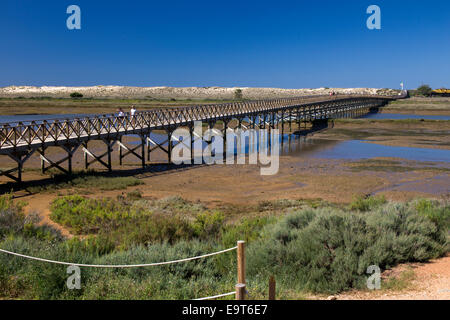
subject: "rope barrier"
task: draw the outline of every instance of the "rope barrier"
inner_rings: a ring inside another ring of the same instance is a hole
[[[205,297],[204,298],[192,299],[195,301],[207,300],[212,299],[218,298],[231,295],[235,295],[237,293],[234,291],[232,292],[226,293],[213,296]]]
[[[144,267],[164,265],[177,263],[189,261],[203,258],[216,255],[237,249],[237,246],[231,248],[212,253],[207,254],[193,257],[170,261],[145,264],[123,265],[102,265],[84,264],[65,262],[46,259],[25,255],[9,251],[0,248],[0,252],[33,260],[51,263],[65,265],[84,267],[105,268],[125,268]]]

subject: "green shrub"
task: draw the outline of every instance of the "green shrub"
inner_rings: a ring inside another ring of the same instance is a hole
[[[54,240],[61,237],[60,233],[53,228],[45,224],[37,226],[41,219],[34,213],[27,215],[24,214],[23,210],[25,203],[21,202],[14,203],[10,194],[7,194],[0,196],[0,239],[1,239],[7,236],[21,235],[27,237],[34,237],[40,239]]]
[[[174,196],[172,197],[168,197],[152,202],[149,207],[153,210],[167,213],[171,213],[176,212],[186,214],[194,214],[202,212],[206,210],[206,209],[202,204],[192,203],[178,196]]]
[[[234,99],[237,100],[242,100],[243,98],[243,94],[242,89],[235,89],[234,94]]]
[[[77,234],[82,234],[97,233],[102,228],[108,230],[114,229],[126,219],[137,213],[125,208],[121,203],[107,199],[98,200],[85,198],[77,195],[56,198],[51,205],[51,219],[65,226],[70,228]]]
[[[189,240],[194,238],[209,239],[218,239],[224,220],[223,214],[219,212],[197,212],[201,207],[189,203],[178,198],[166,199],[154,202],[149,202],[142,200],[131,202],[127,199],[116,201],[109,199],[90,199],[77,195],[59,197],[51,203],[51,219],[60,224],[71,229],[76,234],[97,234],[105,238],[109,238],[110,242],[123,249],[138,244],[149,244],[157,242],[165,242],[172,243],[182,240]]]
[[[142,192],[141,194],[140,190],[134,190],[132,191],[127,193],[127,200],[137,200],[142,198]]]
[[[424,96],[430,96],[432,92],[432,88],[429,85],[425,84],[416,89],[416,94]]]
[[[387,203],[387,201],[383,194],[382,196],[378,196],[374,197],[372,196],[366,197],[360,196],[356,196],[352,202],[350,203],[349,208],[351,210],[366,211],[377,208],[378,207],[382,205]]]
[[[263,240],[252,244],[248,251],[249,273],[258,273],[261,269],[265,275],[276,274],[283,279],[283,283],[295,289],[333,293],[352,288],[360,288],[365,284],[367,266],[376,265],[383,269],[408,261],[423,261],[440,256],[447,251],[446,234],[436,224],[417,212],[414,205],[388,204],[366,212],[349,212],[328,208],[296,212],[284,218],[276,224],[268,226],[263,233]]]
[[[199,238],[207,238],[218,237],[221,231],[223,224],[224,219],[224,215],[220,212],[216,212],[212,213],[205,212],[197,215],[194,222],[192,223],[192,227],[195,235]]]
[[[23,230],[25,222],[25,216],[22,209],[23,205],[14,205],[11,194],[8,194],[0,196],[0,238],[8,234],[13,234],[21,232]]]
[[[276,218],[272,216],[265,216],[263,217],[247,218],[243,218],[236,222],[223,227],[221,236],[221,240],[224,247],[230,247],[235,246],[237,240],[243,240],[247,242],[251,242],[256,241],[259,237],[261,230],[267,225],[274,222]]]
[[[422,215],[428,218],[438,226],[448,231],[450,228],[450,205],[446,204],[442,206],[438,201],[434,200],[426,199],[420,199],[415,203],[415,207],[418,212]]]
[[[74,92],[70,94],[70,97],[73,98],[82,98],[83,96],[84,95],[78,92]]]

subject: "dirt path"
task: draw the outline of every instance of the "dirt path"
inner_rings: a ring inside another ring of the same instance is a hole
[[[394,277],[399,277],[403,272],[407,272],[412,269],[413,274],[411,282],[409,280],[405,289],[389,290],[384,289],[372,291],[352,291],[340,294],[332,297],[318,296],[311,296],[310,299],[326,299],[349,300],[450,300],[450,255],[439,259],[433,260],[428,263],[411,263],[399,265],[391,270],[385,271],[381,277],[391,279]]]
[[[60,231],[62,235],[66,237],[71,238],[72,236],[69,231],[62,226],[56,223],[50,219],[50,205],[53,200],[57,196],[54,194],[48,194],[42,193],[44,194],[38,194],[26,197],[27,206],[25,208],[25,213],[28,214],[35,212],[42,218],[41,224],[46,224],[51,226]]]

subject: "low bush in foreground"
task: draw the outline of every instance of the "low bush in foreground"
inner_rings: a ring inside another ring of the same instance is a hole
[[[448,251],[447,232],[440,221],[442,216],[448,215],[450,208],[434,205],[428,209],[433,219],[419,211],[414,203],[406,204],[390,203],[369,211],[347,212],[335,209],[325,208],[295,212],[282,219],[277,223],[267,227],[262,234],[263,240],[253,243],[248,256],[249,272],[254,273],[263,271],[266,275],[275,274],[283,279],[283,283],[291,285],[300,290],[309,290],[317,292],[337,292],[353,288],[362,288],[367,278],[366,270],[369,265],[376,265],[385,270],[401,262],[424,261],[441,256]],[[363,209],[368,209],[364,204]]]
[[[372,200],[367,210],[347,210],[329,207],[300,209],[279,218],[271,215],[229,220],[222,212],[208,210],[201,205],[176,198],[155,201],[132,197],[115,200],[93,200],[77,196],[63,197],[53,202],[52,217],[63,224],[87,233],[84,238],[63,239],[49,227],[36,225],[36,220],[24,215],[21,206],[13,203],[11,197],[0,197],[0,248],[24,254],[55,260],[91,264],[134,264],[167,261],[218,251],[235,245],[237,239],[247,240],[247,282],[252,299],[266,298],[268,277],[273,274],[277,278],[277,298],[295,298],[308,291],[321,292],[335,292],[363,286],[368,265],[378,265],[383,269],[408,261],[425,261],[448,252],[447,238],[449,206],[434,201],[421,200],[405,204],[385,203]],[[143,268],[115,269],[81,268],[81,290],[68,290],[66,284],[68,275],[66,267],[12,256],[0,252],[0,297],[38,299],[190,299],[232,291],[236,280],[236,252],[229,252],[220,255],[184,263]]]

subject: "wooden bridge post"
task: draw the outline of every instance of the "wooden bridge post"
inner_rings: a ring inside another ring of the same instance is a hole
[[[32,150],[28,150],[21,153],[15,153],[15,152],[6,154],[17,163],[17,169],[14,168],[9,170],[4,171],[0,171],[1,175],[4,175],[14,180],[20,184],[22,181],[22,172],[24,163],[27,161],[36,150],[37,149],[30,149]],[[17,177],[15,177],[11,174],[15,171],[17,171]]]
[[[235,296],[235,300],[245,300],[246,286],[245,284],[239,283],[235,286],[236,293]]]
[[[107,146],[107,160],[108,158],[107,167],[109,172],[113,171],[112,170],[112,158],[111,160],[112,147],[111,140],[104,140]]]
[[[173,132],[171,128],[169,128],[168,132],[167,130],[168,138],[168,164],[170,165],[172,161],[172,146],[173,148],[172,141],[172,134]]]
[[[88,160],[88,153],[86,151],[88,148],[88,141],[87,141],[83,143],[83,146],[85,150],[84,152],[84,156],[85,170],[87,170],[89,165]]]
[[[119,164],[121,167],[123,163],[122,162],[122,136],[119,136],[118,140],[119,144],[118,142],[119,159]]]
[[[268,295],[269,300],[275,300],[276,292],[276,283],[274,277],[275,276],[271,276],[269,280],[269,297]]]
[[[21,183],[22,181],[22,176],[23,164],[21,160],[17,162],[18,166],[18,182]]]
[[[243,284],[247,283],[246,282],[245,273],[245,241],[239,240],[237,243],[237,260],[238,270],[237,268],[238,276],[238,283]]]
[[[79,147],[72,148],[69,146],[67,146],[63,148],[65,149],[67,153],[68,169],[69,175],[72,175],[72,162],[73,152]]]
[[[223,159],[225,162],[226,158],[226,154],[227,142],[227,137],[228,121],[224,119],[223,122]]]
[[[142,134],[141,137],[141,161],[142,167],[144,170],[146,165],[145,158],[145,149],[146,139],[146,135]]]
[[[271,118],[269,131],[270,133],[272,129],[275,129],[275,112],[271,112],[270,114],[270,118]]]
[[[41,157],[41,173],[44,173],[45,171],[45,163],[43,159]],[[45,155],[46,146],[45,148],[43,145],[42,150],[41,152],[44,157]]]
[[[194,132],[194,125],[192,124],[189,125],[190,143],[190,150],[191,164],[195,163],[194,162],[194,143],[195,139]]]
[[[291,135],[292,132],[292,109],[290,109],[289,112],[289,129]]]
[[[88,169],[89,165],[95,162],[98,162],[104,166],[111,172],[112,170],[112,163],[111,159],[112,147],[116,141],[117,140],[107,139],[102,139],[102,140],[105,144],[107,147],[107,151],[99,156],[97,156],[90,151],[89,151],[87,147],[88,145],[87,141],[82,143],[83,149],[84,151],[85,169]],[[88,155],[94,158],[95,159],[90,162],[88,160]],[[101,159],[105,156],[107,156],[107,160],[106,162]]]
[[[147,159],[150,163],[151,146],[151,144],[150,144],[148,139],[151,137],[151,131],[150,129],[146,140],[147,148]]]

